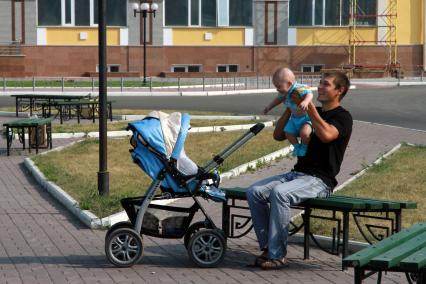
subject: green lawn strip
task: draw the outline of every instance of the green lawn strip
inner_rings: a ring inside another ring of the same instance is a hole
[[[99,126],[98,123],[88,124],[53,124],[53,133],[67,133],[86,132],[84,133],[91,132],[95,132],[99,130]],[[191,127],[221,126],[231,125],[252,124],[260,122],[259,120],[191,120]],[[115,122],[108,122],[108,131],[112,131],[125,130],[127,126],[130,121],[117,121]]]
[[[371,166],[365,174],[334,194],[339,195],[401,201],[408,201],[417,202],[417,209],[403,210],[402,227],[406,228],[418,222],[424,222],[426,214],[426,176],[423,171],[426,167],[426,147],[422,146],[411,146],[403,145],[398,151],[387,158],[381,164]],[[316,234],[328,236],[332,235],[333,222],[315,219],[311,223],[311,230]],[[359,241],[365,241],[356,226],[351,216],[350,229],[350,235],[351,239]],[[390,221],[380,221],[369,218],[361,218],[361,224],[374,224],[388,226]],[[330,212],[319,210],[314,210],[313,215],[331,216]],[[375,230],[376,233],[385,235],[383,230]],[[384,214],[376,214],[374,215],[384,217]],[[342,218],[341,214],[338,214],[337,218]],[[369,240],[374,240],[370,235]],[[364,225],[362,229],[366,229]]]
[[[79,201],[82,209],[88,209],[98,216],[103,217],[122,210],[119,201],[123,197],[143,195],[151,182],[148,176],[135,164],[131,161],[131,157],[128,151],[131,147],[128,139],[108,139],[108,164],[110,176],[110,197],[98,197],[97,190],[98,153],[98,140],[89,139],[67,148],[60,152],[53,152],[32,158],[36,164],[48,179],[54,182]],[[187,139],[185,149],[189,157],[202,167],[214,155],[220,152],[244,133],[244,131],[231,132],[190,134]],[[250,161],[254,160],[284,147],[289,144],[273,141],[272,136],[272,129],[263,131],[227,159],[219,170],[223,172]]]

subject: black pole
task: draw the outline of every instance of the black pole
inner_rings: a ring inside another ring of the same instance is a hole
[[[145,87],[146,83],[146,25],[147,11],[145,10],[142,11],[143,21],[143,51],[144,55],[143,72],[143,84]]]
[[[107,119],[106,115],[107,103],[107,74],[106,45],[107,41],[106,28],[106,0],[99,0],[98,9],[98,16],[99,56],[99,161],[98,184],[98,190],[100,195],[107,196],[109,195],[109,174],[107,170]]]

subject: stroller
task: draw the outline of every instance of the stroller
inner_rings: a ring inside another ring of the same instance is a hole
[[[258,123],[204,166],[200,167],[187,157],[184,150],[184,144],[189,129],[190,118],[189,114],[173,113],[169,115],[158,111],[154,111],[142,120],[130,123],[128,127],[133,133],[130,142],[133,147],[130,151],[133,161],[143,169],[153,180],[146,192],[145,196],[121,199],[121,203],[129,218],[129,222],[120,222],[115,224],[107,231],[105,239],[105,250],[108,260],[117,267],[129,267],[139,262],[143,254],[143,244],[142,235],[165,238],[178,239],[183,237],[185,245],[191,261],[200,267],[215,267],[224,259],[226,248],[226,237],[223,231],[216,226],[196,197],[200,196],[217,202],[226,200],[224,192],[219,189],[220,177],[216,169],[229,156],[264,128],[264,124]],[[151,203],[152,200],[157,200],[190,197],[195,201],[191,207],[181,207]],[[205,217],[205,221],[191,223],[192,219],[199,209]],[[161,189],[161,194],[157,193],[157,189]]]

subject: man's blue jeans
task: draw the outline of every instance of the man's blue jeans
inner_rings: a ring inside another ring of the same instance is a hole
[[[309,198],[322,197],[328,197],[330,193],[330,189],[321,179],[298,172],[288,172],[288,173],[267,178],[252,185],[247,191],[247,199],[250,209],[255,232],[259,243],[260,249],[268,249],[268,257],[271,259],[281,259],[286,256],[287,252],[288,227],[291,217],[290,206],[298,204]]]

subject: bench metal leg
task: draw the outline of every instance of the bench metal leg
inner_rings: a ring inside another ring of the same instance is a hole
[[[343,228],[343,235],[342,254],[342,259],[343,259],[347,256],[348,252],[349,233],[349,212],[347,211],[343,211],[343,224],[342,222]],[[344,267],[342,263],[342,270],[344,270]]]
[[[402,210],[397,210],[399,211],[395,211],[395,228],[396,232],[400,232],[402,228]]]
[[[310,219],[311,209],[308,207],[306,207],[303,214],[302,214],[304,225],[304,260],[309,259],[309,257],[310,251],[309,253],[310,247]]]
[[[10,145],[11,147],[13,133],[10,133],[10,129],[7,125],[6,129],[7,141],[7,156],[11,155],[10,154]]]
[[[364,270],[360,268],[354,268],[354,283],[357,284],[361,284],[363,279]]]
[[[36,148],[36,154],[38,154],[39,148],[39,126],[36,126],[35,128],[35,132]]]
[[[92,122],[95,123],[95,104],[92,104]]]
[[[109,111],[110,121],[114,120],[113,119],[112,114],[112,105],[113,104],[109,103]]]
[[[19,101],[20,101],[17,96],[15,99],[16,116],[17,117],[18,117],[19,105]]]
[[[28,139],[29,145],[28,150],[29,148],[29,153],[31,153],[31,141],[32,127],[28,127]],[[25,136],[24,139],[22,140],[25,140]]]
[[[222,229],[224,233],[225,237],[225,238],[229,237],[229,225],[230,213],[230,209],[228,205],[228,200],[226,200],[222,205]]]
[[[59,107],[60,124],[63,124],[63,107],[61,104]]]

